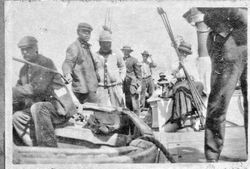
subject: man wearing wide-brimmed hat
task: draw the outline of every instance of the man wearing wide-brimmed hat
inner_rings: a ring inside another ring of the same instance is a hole
[[[178,66],[178,68],[174,70],[172,74],[174,77],[174,79],[170,80],[170,85],[172,85],[171,89],[169,93],[169,97],[173,98],[172,116],[168,121],[166,124],[165,129],[168,132],[172,132],[177,130],[180,128],[185,127],[185,119],[182,118],[189,113],[194,114],[193,110],[195,109],[195,105],[193,103],[192,96],[189,85],[182,67]],[[185,63],[187,56],[188,56],[192,54],[192,49],[190,44],[184,41],[181,41],[178,47],[179,53],[180,51],[180,56],[179,61],[184,65],[187,70],[188,74],[191,70],[196,68],[194,67],[187,69],[186,65],[188,65]],[[192,126],[195,131],[200,129],[199,128],[199,117],[195,117],[194,119],[190,119]],[[200,82],[194,81],[194,77],[192,75],[192,79],[194,82],[195,86],[198,91],[200,95],[202,95],[203,89],[203,84]]]
[[[72,82],[72,88],[73,92],[78,100],[82,104],[85,102],[96,102],[96,92],[98,84],[98,81],[96,73],[96,69],[93,61],[93,57],[90,48],[91,45],[88,42],[90,38],[92,30],[93,30],[92,26],[87,23],[79,23],[77,28],[77,32],[78,38],[67,48],[66,53],[66,57],[63,63],[62,67],[63,73],[65,77],[68,81],[69,83]]]
[[[56,68],[52,60],[38,53],[38,42],[36,38],[32,36],[25,36],[19,41],[18,46],[20,49],[24,59],[26,60],[26,64],[21,68],[16,86],[12,88],[13,98],[13,126],[14,142],[19,145],[33,146],[36,145],[40,146],[57,147],[57,141],[54,130],[55,126],[68,122],[70,116],[77,112],[76,110],[69,92],[63,82],[60,75],[41,68],[41,66],[51,69],[56,70]],[[66,95],[67,100],[63,100],[61,96],[65,97]],[[56,93],[60,92],[60,96]]]
[[[141,64],[142,74],[142,83],[141,100],[141,107],[144,108],[149,106],[150,105],[146,105],[146,99],[151,97],[154,91],[154,84],[152,76],[152,68],[155,68],[157,66],[154,62],[151,56],[148,51],[144,50],[142,54],[143,60]]]
[[[123,48],[121,49],[124,54],[124,55],[123,59],[125,60],[126,68],[126,77],[124,81],[123,87],[126,99],[126,105],[129,109],[133,111],[138,115],[139,115],[140,107],[140,102],[141,82],[142,77],[141,70],[141,66],[136,58],[133,57],[129,54],[133,51],[130,46],[123,46]]]

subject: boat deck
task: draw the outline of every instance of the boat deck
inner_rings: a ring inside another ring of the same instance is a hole
[[[186,128],[175,133],[155,132],[155,136],[160,140],[173,156],[177,163],[201,163],[206,162],[204,154],[204,130],[199,132],[194,132],[192,129]],[[226,133],[224,146],[219,162],[238,162],[247,160],[245,140],[245,134],[243,126],[236,126],[232,127],[226,127]],[[160,163],[167,162],[163,154],[161,154],[159,159]]]

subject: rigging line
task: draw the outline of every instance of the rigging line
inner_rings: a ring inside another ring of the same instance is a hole
[[[177,53],[178,57],[180,56],[179,50],[177,49],[177,45],[175,41],[171,27],[166,13],[162,8],[158,8],[158,11],[163,21],[165,27],[172,41],[174,47]],[[189,82],[190,89],[191,89],[194,100],[196,105],[198,109],[201,109],[200,104],[201,102],[204,107],[205,107],[205,106],[202,100],[201,101],[201,97],[198,92],[194,86],[194,85],[191,80],[189,75],[186,70],[184,65],[182,63],[181,65],[184,69],[186,73],[185,73]],[[198,98],[196,97],[197,95],[198,97]],[[181,64],[181,61],[180,62]]]
[[[164,18],[167,25],[169,31],[167,32],[169,32],[171,37],[174,41],[175,42],[172,30],[170,24],[170,23],[167,16],[166,12],[164,11],[162,15],[164,15]],[[187,73],[189,80],[189,81],[191,85],[194,90],[195,94],[197,94],[198,98],[198,100],[205,108],[206,106],[204,104],[200,95],[192,82],[188,74],[189,73]],[[185,71],[186,70],[183,64],[182,67],[184,67]],[[175,43],[174,45],[176,45]]]

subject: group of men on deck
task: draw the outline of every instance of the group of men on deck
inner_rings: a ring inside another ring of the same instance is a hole
[[[106,28],[102,31],[99,37],[99,41],[100,49],[95,53],[91,53],[89,41],[93,29],[88,23],[80,23],[77,28],[78,38],[66,49],[66,57],[62,65],[63,77],[67,83],[72,83],[72,89],[74,94],[80,103],[91,102],[111,106],[127,107],[139,116],[141,105],[145,106],[145,100],[153,94],[154,87],[152,77],[151,68],[157,67],[147,51],[142,52],[143,62],[139,64],[138,60],[130,55],[133,50],[129,46],[125,46],[121,49],[124,55],[124,57],[112,51],[112,34],[110,30]],[[34,64],[25,64],[21,69],[16,86],[12,88],[13,98],[13,118],[14,140],[17,143],[21,142],[29,146],[42,146],[57,147],[57,141],[54,130],[55,127],[65,124],[77,111],[65,83],[62,79],[60,74],[35,66],[35,64],[54,70],[57,70],[52,60],[40,54],[38,51],[37,39],[31,36],[25,36],[20,41],[18,45],[25,60]],[[224,10],[218,9],[217,13],[203,9],[205,14],[205,21],[211,29],[207,42],[209,54],[211,58],[212,62],[211,92],[209,96],[205,132],[205,152],[207,160],[211,162],[218,162],[223,145],[225,133],[225,122],[227,109],[236,85],[239,80],[241,81],[242,90],[244,98],[246,137],[247,135],[248,113],[247,90],[247,21],[242,17],[245,12],[233,11],[226,11],[224,16],[216,17]],[[179,46],[183,59],[191,53],[191,46],[184,42]],[[180,68],[178,67],[177,71],[173,73],[177,80],[175,84],[177,87],[173,89],[178,93],[178,84],[182,83],[186,80],[178,75]],[[197,84],[196,88],[202,93],[202,85]],[[180,107],[176,101],[175,107]]]
[[[13,118],[14,134],[16,137],[15,141],[20,141],[29,146],[35,145],[56,147],[57,145],[54,127],[66,123],[73,114],[77,113],[73,102],[65,83],[72,83],[72,90],[81,105],[86,102],[97,103],[101,105],[109,106],[126,107],[138,115],[140,111],[140,95],[144,96],[144,103],[147,88],[150,88],[151,96],[153,92],[153,83],[151,75],[151,68],[156,66],[153,61],[149,62],[147,58],[151,55],[146,51],[142,52],[143,62],[139,64],[138,60],[130,55],[133,50],[129,46],[125,46],[120,50],[124,53],[124,57],[112,51],[112,32],[105,26],[99,37],[99,41],[100,49],[95,53],[91,52],[89,41],[93,27],[87,23],[80,23],[77,28],[78,38],[66,49],[66,57],[62,66],[63,76],[57,73],[39,67],[39,65],[53,70],[57,70],[52,60],[38,53],[37,38],[30,36],[26,36],[22,38],[18,44],[24,59],[32,64],[27,63],[21,68],[18,81],[15,87],[13,87]],[[124,93],[126,98],[124,101]]]

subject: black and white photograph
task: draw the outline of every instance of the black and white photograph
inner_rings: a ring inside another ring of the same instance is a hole
[[[4,89],[5,128],[4,137],[5,168],[54,168],[142,168],[202,168],[207,169],[224,168],[248,168],[248,46],[248,1],[243,1],[196,0],[192,1],[134,0],[80,0],[76,1],[62,0],[17,0],[15,1],[4,1],[4,50],[5,54]]]

